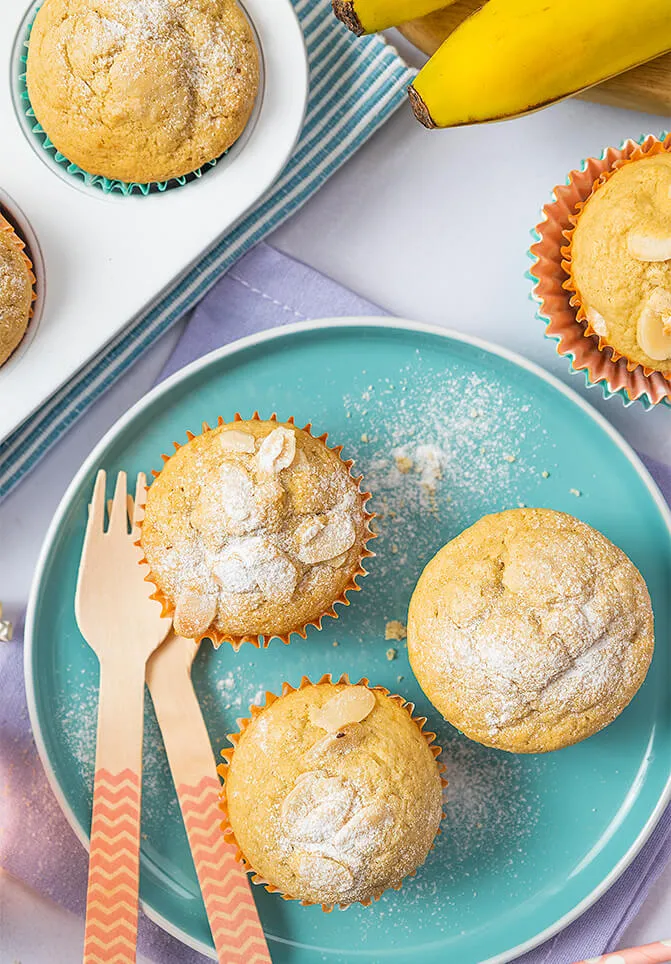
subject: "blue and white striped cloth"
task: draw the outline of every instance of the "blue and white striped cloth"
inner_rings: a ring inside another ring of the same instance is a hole
[[[0,501],[21,480],[97,398],[119,378],[137,358],[206,293],[215,282],[243,254],[289,217],[374,133],[404,100],[406,86],[414,76],[394,50],[379,37],[356,38],[332,16],[330,0],[292,0],[305,36],[310,69],[310,94],[304,127],[296,148],[281,177],[250,213],[165,297],[124,331],[43,406],[0,445]]]

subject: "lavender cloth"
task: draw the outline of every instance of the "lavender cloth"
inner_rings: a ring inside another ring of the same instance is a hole
[[[46,781],[31,734],[24,695],[21,640],[22,626],[17,626],[15,643],[0,644],[0,677],[3,695],[0,717],[0,866],[37,890],[78,914],[83,914],[86,887],[87,855],[70,829]],[[317,317],[382,314],[382,310],[307,267],[263,244],[246,255],[210,292],[194,312],[163,374],[163,378],[209,351],[245,335],[276,326]],[[666,811],[644,848],[617,883],[584,915],[550,941],[520,958],[518,964],[567,964],[617,948],[621,936],[671,856],[671,808]],[[139,951],[155,964],[200,964],[206,958],[184,946],[141,915]],[[667,498],[671,502],[671,469],[646,458],[647,465]]]

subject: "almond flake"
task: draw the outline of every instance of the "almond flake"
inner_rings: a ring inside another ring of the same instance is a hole
[[[637,340],[642,350],[651,358],[655,360],[665,360],[671,357],[671,291],[659,286],[653,290],[642,308],[637,327]]]
[[[337,569],[342,567],[347,560],[348,556],[348,552],[346,551],[331,559],[326,560],[326,564],[329,568],[333,569]]]
[[[323,517],[313,516],[305,520],[298,528],[296,534],[298,542],[298,548],[297,553],[300,560],[306,564],[313,565],[335,559],[348,551],[354,543],[356,538],[356,532],[354,524],[350,516],[344,511],[340,511],[336,509]]]
[[[219,444],[221,448],[230,451],[249,453],[253,453],[255,449],[255,440],[253,436],[238,430],[232,429],[222,432],[219,436]]]
[[[604,317],[595,309],[589,306],[586,310],[586,315],[588,323],[596,334],[602,337],[606,337],[608,333],[608,328]]]
[[[211,473],[206,484],[202,488],[190,517],[191,524],[202,534],[221,544],[226,534],[241,534],[254,528],[260,524],[260,517],[255,504],[253,484],[248,474],[242,466],[226,462]]]
[[[281,808],[281,818],[285,831],[291,838],[293,842],[319,842],[330,839],[345,823],[349,815],[354,798],[353,788],[339,776],[330,776],[318,770],[303,772],[283,802]]]
[[[334,733],[329,733],[315,744],[309,752],[308,759],[317,760],[335,754],[345,754],[360,745],[366,732],[359,722],[346,724]]]
[[[188,638],[197,638],[208,630],[216,614],[217,602],[216,594],[208,593],[199,593],[195,592],[182,593],[177,600],[173,624],[176,635]]]
[[[393,823],[399,808],[399,798],[392,794],[388,799],[379,799],[357,811],[335,836],[334,841],[335,847],[346,851],[359,849],[362,840],[372,843],[378,835]]]
[[[257,456],[257,465],[260,471],[265,474],[277,474],[292,464],[296,455],[296,437],[294,432],[281,426],[272,431],[261,443]]]
[[[293,595],[298,581],[298,571],[286,554],[263,536],[251,536],[246,538],[232,539],[214,559],[212,570],[214,577],[224,592],[248,592],[259,588],[266,599],[276,599],[282,602],[288,602]]]
[[[628,249],[630,254],[639,261],[648,262],[663,262],[671,259],[671,234],[652,234],[639,231],[630,231],[627,238]]]
[[[336,733],[348,724],[361,722],[370,714],[376,705],[376,701],[374,693],[366,687],[357,685],[346,687],[320,708],[314,710],[312,714],[312,723],[330,733]]]

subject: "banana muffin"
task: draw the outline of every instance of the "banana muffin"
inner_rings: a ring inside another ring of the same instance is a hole
[[[568,234],[565,266],[570,275],[564,287],[573,292],[572,304],[578,306],[578,318],[587,322],[586,334],[597,334],[600,348],[611,347],[615,359],[624,356],[632,368],[641,365],[647,373],[658,371],[671,379],[671,154],[664,152],[629,161],[600,179],[579,213],[572,219],[575,226]]]
[[[35,281],[30,260],[25,252],[25,246],[10,223],[0,215],[0,367],[7,361],[21,342],[26,332],[32,312],[32,306],[35,296],[34,285]]]
[[[360,492],[359,481],[350,474],[352,463],[341,460],[341,447],[329,448],[324,441],[292,423],[255,419],[221,423],[179,447],[149,488],[141,541],[159,597],[174,618],[175,630],[179,635],[196,638],[209,637],[216,644],[225,639],[237,646],[243,641],[264,642],[277,635],[286,641],[293,631],[305,635],[305,625],[319,624],[323,615],[335,616],[334,602],[346,602],[345,592],[357,589],[356,577],[363,574],[361,559],[372,554],[366,547],[371,516],[364,507],[369,494]]]
[[[250,116],[260,84],[258,56],[251,27],[236,0],[45,0],[35,19],[30,36],[27,65],[27,84],[30,103],[40,124],[59,152],[86,172],[125,182],[162,182],[185,175],[222,155],[239,138]]]
[[[599,532],[570,515],[546,509],[524,508],[485,516],[442,548],[424,569],[411,600],[408,625],[408,651],[411,665],[424,692],[446,719],[473,740],[504,750],[521,753],[544,752],[577,743],[611,723],[628,704],[645,679],[654,648],[653,617],[647,585],[629,558]]]
[[[230,763],[219,768],[225,782],[223,791],[224,827],[239,846],[239,857],[255,875],[254,880],[304,903],[321,903],[324,909],[377,899],[386,888],[396,888],[425,861],[438,831],[442,815],[442,782],[436,757],[440,749],[431,745],[435,735],[422,733],[423,720],[412,720],[412,706],[381,688],[369,688],[366,681],[351,686],[344,678],[334,684],[327,676],[315,685],[305,679],[297,691],[285,684],[282,698],[269,694],[265,708],[252,707],[253,718],[242,722],[242,732],[232,738],[236,748],[223,754]]]

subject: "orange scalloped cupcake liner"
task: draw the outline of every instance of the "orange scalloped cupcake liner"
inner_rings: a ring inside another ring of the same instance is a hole
[[[333,684],[332,674],[326,673],[315,684],[306,676],[302,677],[297,688],[287,682],[283,683],[280,697],[270,691],[266,691],[264,705],[250,704],[250,717],[237,720],[239,732],[226,735],[233,747],[220,751],[226,762],[217,766],[217,771],[223,780],[220,807],[224,816],[221,828],[228,841],[236,847],[236,858],[247,873],[251,875],[252,882],[264,886],[267,892],[276,893],[286,901],[300,901],[302,906],[317,906],[318,902],[298,898],[281,892],[278,888],[261,877],[247,860],[237,841],[229,819],[225,786],[226,776],[240,738],[255,718],[276,701],[287,694],[301,690],[309,686],[325,683]],[[406,710],[410,718],[417,726],[436,761],[443,790],[447,787],[448,782],[443,775],[446,769],[445,764],[437,760],[442,751],[441,747],[435,743],[437,736],[434,732],[423,730],[428,718],[421,716],[414,716],[415,705],[380,685],[371,686],[368,679],[364,677],[354,684],[350,683],[349,676],[345,673],[336,680],[334,684],[362,685],[374,692],[380,692]],[[403,881],[395,885],[381,890],[365,900],[356,902],[366,907],[379,899],[385,891],[391,889],[400,890],[403,885]],[[336,905],[321,903],[323,912],[330,913]],[[337,904],[341,910],[352,905],[348,903]],[[406,876],[410,877],[415,876],[419,867]],[[442,833],[439,827],[437,835]]]
[[[37,280],[34,271],[34,265],[27,251],[26,243],[17,231],[13,224],[0,213],[0,230],[20,252],[29,272],[30,279],[32,284],[32,297],[29,318],[32,318],[34,313],[34,307],[37,296],[36,288]]]
[[[354,476],[352,472],[354,461],[341,459],[341,454],[344,446],[338,445],[328,449],[337,455],[355,483],[362,498],[365,523],[365,534],[363,547],[358,565],[350,580],[341,593],[327,610],[314,620],[298,625],[285,633],[259,635],[253,634],[237,636],[228,634],[223,634],[211,629],[194,641],[199,643],[208,638],[216,649],[224,642],[230,643],[236,653],[245,641],[258,648],[266,648],[272,639],[279,639],[287,646],[294,634],[306,639],[308,628],[315,627],[320,631],[324,617],[338,619],[339,615],[335,609],[336,605],[350,606],[348,593],[361,591],[361,586],[357,583],[357,578],[366,576],[369,572],[362,565],[364,559],[376,555],[368,547],[368,543],[376,537],[370,526],[376,514],[366,510],[366,504],[372,496],[370,492],[362,492],[361,485],[364,475]],[[156,588],[151,597],[161,603],[163,616],[174,618],[175,604],[159,589],[154,573],[150,571],[144,579]],[[301,428],[312,437],[326,445],[328,432],[316,437],[312,434],[310,422]],[[203,422],[201,435],[214,430],[207,422]],[[250,420],[262,421],[258,411],[254,411]],[[237,411],[232,422],[246,421]],[[295,420],[292,416],[280,423],[295,425]],[[277,414],[273,412],[267,421],[279,422]],[[228,423],[220,415],[215,427]],[[188,442],[197,436],[188,430],[186,434]],[[161,457],[165,465],[172,456],[164,454]],[[159,477],[160,471],[152,470],[153,480]],[[182,447],[180,443],[172,442],[176,452]],[[143,556],[142,563],[149,565],[147,560]]]
[[[589,197],[621,167],[639,159],[661,153],[671,153],[671,133],[662,140],[650,134],[639,141],[629,139],[618,148],[608,147],[600,158],[588,157],[580,168],[570,172],[564,185],[555,187],[552,202],[543,206],[543,219],[532,232],[537,239],[529,251],[534,263],[527,274],[535,283],[531,294],[538,305],[538,315],[546,324],[546,335],[557,342],[557,353],[570,357],[572,369],[585,372],[588,385],[601,384],[605,395],[619,394],[627,405],[639,399],[647,409],[660,403],[671,404],[671,374],[665,374],[630,360],[605,343],[588,322],[572,272],[571,242],[577,221]]]

